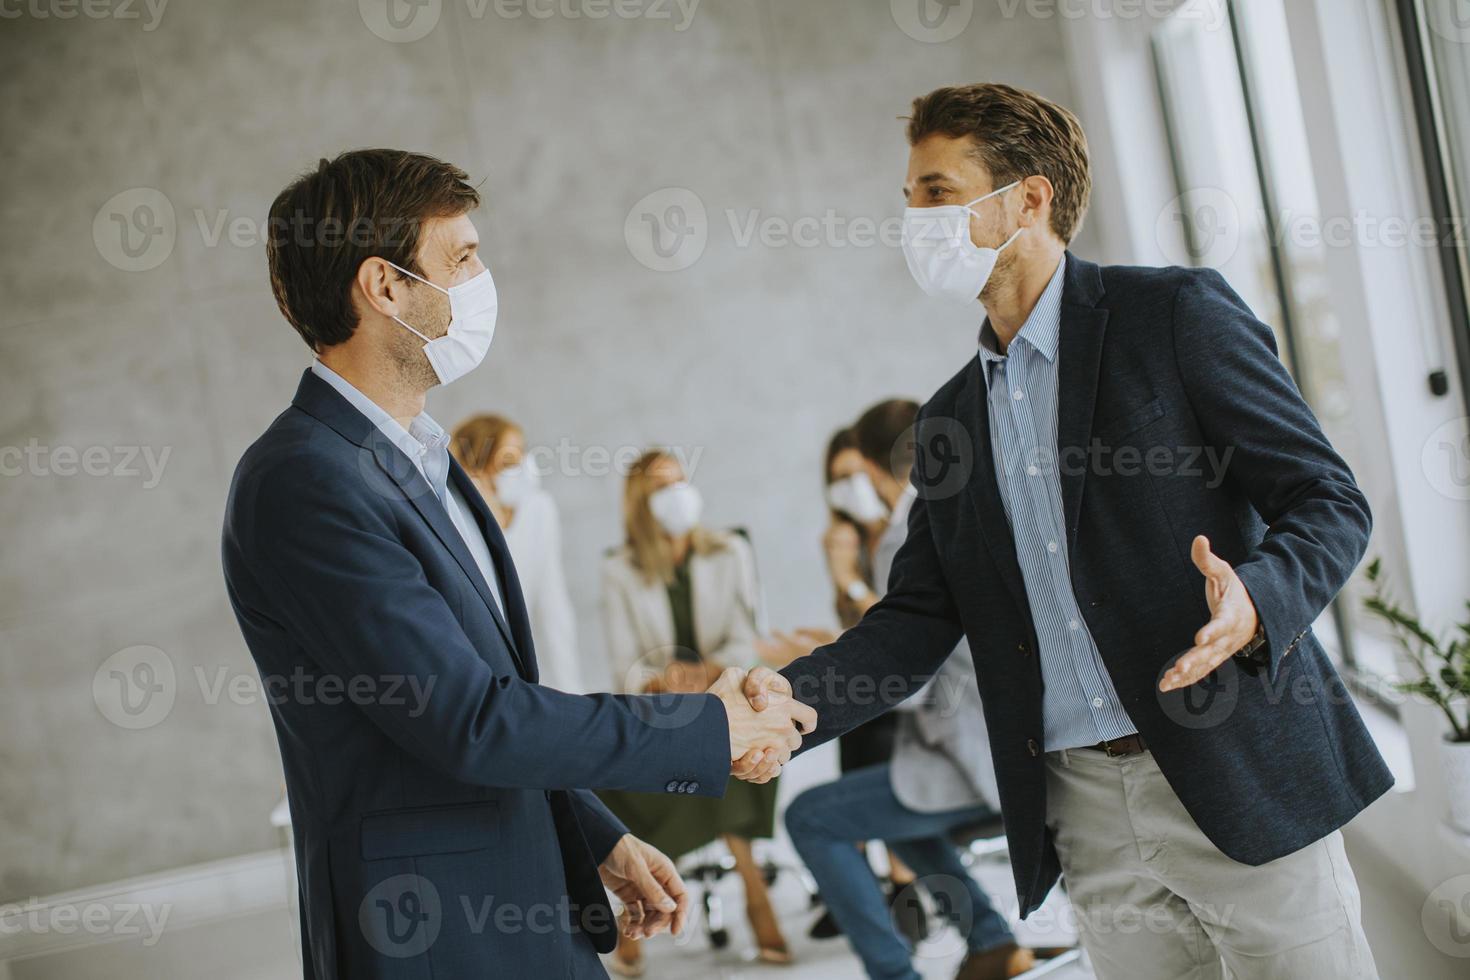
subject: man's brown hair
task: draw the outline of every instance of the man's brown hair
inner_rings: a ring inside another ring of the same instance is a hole
[[[944,87],[914,101],[907,134],[911,146],[936,133],[950,138],[973,137],[976,155],[993,176],[995,189],[1036,174],[1046,177],[1055,188],[1050,219],[1051,229],[1065,243],[1070,243],[1080,228],[1090,200],[1091,182],[1086,136],[1074,113],[1036,94],[1002,84],[984,83],[958,87]]]
[[[363,261],[376,256],[421,275],[416,259],[422,225],[427,219],[459,216],[478,207],[480,197],[461,168],[424,155],[391,149],[366,149],[346,152],[332,160],[322,159],[315,170],[298,177],[277,196],[269,211],[267,254],[272,290],[284,316],[315,352],[347,341],[359,322],[351,300],[352,283]]]

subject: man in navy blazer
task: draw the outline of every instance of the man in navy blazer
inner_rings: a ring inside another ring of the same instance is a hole
[[[791,701],[767,721],[749,707],[732,670],[706,695],[632,697],[567,695],[541,686],[525,608],[505,539],[472,483],[447,452],[447,435],[423,410],[427,390],[462,376],[483,360],[494,332],[499,299],[467,213],[479,203],[462,170],[428,157],[390,149],[346,152],[287,186],[272,206],[268,254],[273,291],[284,315],[317,355],[290,405],[240,460],[230,491],[222,544],[228,594],[268,695],[285,772],[296,845],[305,975],[311,978],[603,977],[597,953],[612,950],[617,926],[603,888],[613,889],[625,907],[621,926],[633,936],[679,927],[685,913],[685,892],[669,858],[630,835],[588,789],[720,795],[730,774],[765,780],[815,723],[811,710]]]
[[[810,748],[897,704],[938,668],[963,634],[973,651],[1022,914],[1034,912],[1062,874],[1097,976],[1133,980],[1231,976],[1305,979],[1377,976],[1338,828],[1388,789],[1393,781],[1312,627],[1363,557],[1372,524],[1366,500],[1277,357],[1272,335],[1214,270],[1100,267],[1067,252],[1090,195],[1085,138],[1074,115],[1043,98],[999,84],[940,89],[913,104],[904,247],[914,277],[931,294],[985,307],[976,354],[922,408],[914,431],[916,499],[884,599],[837,641],[775,674],[758,668],[745,682],[754,703],[768,690],[791,691],[820,712]],[[966,980],[1002,975],[994,964],[968,960],[959,975]]]

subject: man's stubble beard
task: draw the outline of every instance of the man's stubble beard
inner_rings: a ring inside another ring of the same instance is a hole
[[[1011,248],[1002,252],[992,273],[979,297],[981,303],[988,308],[991,303],[1013,285],[1016,279],[1015,269],[1018,256]]]
[[[390,346],[389,353],[397,383],[405,390],[419,395],[441,384],[424,351],[425,342],[410,331],[401,329],[398,336]],[[415,305],[403,319],[431,338],[443,337],[447,332],[449,314],[432,304]],[[425,329],[431,322],[436,329]]]

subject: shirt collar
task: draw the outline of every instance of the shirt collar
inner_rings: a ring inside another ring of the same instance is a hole
[[[314,359],[310,370],[329,384],[370,421],[398,448],[406,455],[434,486],[436,491],[443,491],[447,477],[447,462],[449,435],[426,411],[411,420],[407,430],[397,420],[353,385],[318,359]]]
[[[1061,312],[1061,302],[1065,281],[1066,256],[1064,253],[1053,275],[1013,342],[1022,341],[1051,362],[1055,361],[1059,343]],[[998,342],[988,317],[981,329],[978,342],[980,360],[987,366],[1004,361],[1007,355],[999,352]]]

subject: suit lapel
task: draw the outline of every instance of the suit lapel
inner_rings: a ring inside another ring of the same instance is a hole
[[[1063,509],[1069,552],[1074,544],[1085,481],[1087,444],[1090,439],[1108,311],[1097,306],[1104,294],[1099,267],[1067,253],[1058,350],[1057,446]],[[975,468],[965,490],[977,515],[988,549],[1020,608],[1029,610],[1024,581],[1017,559],[1013,535],[1000,494],[990,433],[988,390],[979,356],[973,359],[955,403],[958,417],[973,422],[975,433]]]
[[[408,499],[457,562],[487,606],[521,672],[534,679],[534,664],[528,673],[512,633],[456,527],[417,468],[373,422],[309,368],[303,374],[292,405],[313,417],[361,449],[358,470],[374,491],[389,499]],[[494,533],[485,533],[505,589],[508,603],[524,611],[514,573],[497,526],[490,520]],[[472,483],[466,493],[467,478],[451,458],[451,480],[458,470],[460,494],[474,508],[486,510]]]
[[[1029,609],[1022,574],[1018,563],[1012,531],[1006,516],[998,485],[994,454],[990,434],[987,388],[980,359],[977,355],[972,360],[957,399],[956,408],[959,419],[974,431],[975,464],[964,492],[969,503],[976,513],[988,551],[1021,609]]]
[[[1091,435],[1099,378],[1101,356],[1109,312],[1096,306],[1102,296],[1100,268],[1069,254],[1063,296],[1058,353],[1057,447],[1063,510],[1069,553],[1075,544],[1086,474],[1090,460],[1087,450]]]
[[[529,618],[514,562],[504,535],[478,489],[459,463],[451,457],[449,479],[469,506],[482,535],[487,543],[501,588],[505,604],[505,612],[513,639],[512,648],[526,678],[532,681],[539,681],[539,667],[536,661]],[[492,602],[491,613],[498,613]]]
[[[364,448],[370,451],[383,473],[387,475],[404,499],[410,502],[460,566],[489,610],[521,671],[525,672],[513,635],[489,590],[489,586],[445,508],[417,468],[377,427],[373,427],[366,437]],[[466,500],[475,500],[461,491]]]
[[[647,583],[637,571],[630,571],[635,579],[637,601],[643,610],[640,629],[647,631],[650,650],[671,650],[676,640],[673,623],[672,605],[667,587],[661,582]]]
[[[691,611],[694,632],[699,654],[716,648],[707,631],[714,626],[708,605],[712,597],[726,594],[716,587],[712,580],[715,570],[715,563],[691,550],[688,556],[691,596]]]

